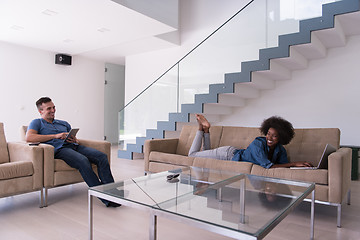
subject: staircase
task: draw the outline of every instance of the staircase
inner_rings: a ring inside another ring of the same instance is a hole
[[[142,153],[145,139],[177,137],[181,128],[184,124],[196,123],[192,113],[204,113],[210,122],[217,122],[219,118],[222,114],[231,114],[233,107],[238,108],[246,105],[246,99],[259,98],[262,90],[274,89],[276,81],[283,81],[290,80],[294,70],[303,70],[307,68],[308,62],[314,59],[325,58],[327,53],[327,49],[346,45],[346,37],[348,36],[360,34],[360,27],[358,27],[360,22],[360,4],[359,0],[345,0],[323,5],[322,10],[322,16],[305,20],[301,20],[299,24],[299,32],[278,36],[278,47],[267,48],[259,50],[259,60],[241,62],[241,72],[225,73],[225,78],[224,83],[209,85],[209,94],[196,94],[194,104],[181,104],[181,112],[177,113],[169,113],[169,121],[157,121],[157,129],[148,129],[146,132],[146,137],[136,137],[136,144],[127,144],[127,150],[118,150],[118,158],[133,159],[133,153]]]

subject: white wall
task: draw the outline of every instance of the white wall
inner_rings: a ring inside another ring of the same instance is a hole
[[[43,96],[50,96],[57,107],[56,118],[66,120],[74,127],[79,127],[80,130],[78,134],[79,138],[99,140],[103,140],[104,130],[104,63],[73,56],[71,66],[55,65],[55,53],[0,42],[0,81],[1,85],[0,104],[0,122],[4,122],[6,137],[8,141],[16,141],[20,140],[19,129],[21,125],[28,125],[32,119],[40,117],[37,111],[35,104],[36,100]]]
[[[298,128],[303,127],[338,127],[342,130],[341,144],[360,145],[360,138],[358,138],[360,128],[359,121],[360,113],[357,101],[360,88],[359,74],[360,75],[358,55],[360,48],[360,40],[356,37],[352,37],[346,47],[333,49],[328,52],[329,58],[321,60],[310,61],[308,70],[293,72],[293,80],[277,83],[276,91],[263,91],[260,100],[249,101],[247,106],[243,109],[236,110],[231,117],[223,119],[222,124],[230,125],[257,126],[266,118],[272,115],[280,115],[289,120]],[[208,35],[230,16],[243,6],[245,1],[225,1],[227,2],[200,0],[195,1],[186,0],[180,1],[181,35],[181,46],[176,48],[126,57],[126,85],[125,102],[128,102],[191,49]]]

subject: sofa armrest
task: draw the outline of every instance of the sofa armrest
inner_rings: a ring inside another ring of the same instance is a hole
[[[53,186],[54,180],[55,165],[54,154],[54,148],[52,145],[46,144],[40,144],[39,146],[43,149],[44,165],[43,163],[44,173],[44,187]]]
[[[111,143],[106,141],[87,140],[81,139],[77,139],[79,140],[79,144],[88,147],[93,148],[106,154],[108,158],[109,163],[110,165],[111,153]]]
[[[178,138],[175,138],[171,139],[156,139],[146,140],[144,146],[144,156],[145,172],[149,171],[149,156],[152,151],[162,152],[175,154],[176,152],[179,140]]]
[[[30,146],[26,143],[18,142],[8,142],[8,148],[10,160],[10,162],[32,162],[34,171],[33,181],[33,188],[36,189],[40,189],[43,185],[43,150],[41,147],[37,146]]]
[[[336,152],[329,155],[328,160],[328,171],[329,193],[329,202],[334,203],[342,203],[343,200],[350,188],[351,178],[351,166],[352,152],[350,148],[339,148]]]

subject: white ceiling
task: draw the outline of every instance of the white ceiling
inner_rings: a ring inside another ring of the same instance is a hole
[[[65,53],[73,56],[78,55],[106,62],[121,64],[125,63],[125,56],[153,50],[171,47],[176,45],[155,36],[176,31],[177,29],[109,0],[0,0],[0,41],[2,41],[58,53]]]

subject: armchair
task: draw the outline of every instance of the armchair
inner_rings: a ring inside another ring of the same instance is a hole
[[[23,143],[7,142],[5,137],[3,123],[0,123],[0,197],[5,197],[40,190],[40,207],[43,207],[43,149],[35,146],[29,146]]]
[[[50,145],[46,144],[41,144],[39,145],[43,150],[43,155],[44,161],[43,165],[44,171],[44,187],[45,193],[44,202],[44,206],[47,206],[48,193],[48,189],[56,187],[61,186],[83,182],[82,176],[77,169],[73,168],[66,164],[63,160],[54,158],[54,147]],[[90,147],[98,150],[106,154],[110,165],[111,145],[109,142],[103,141],[86,140],[78,139],[80,145]],[[20,133],[23,141],[25,141],[27,126],[22,126],[20,129]],[[93,165],[93,169],[97,174],[97,169],[96,165]]]

